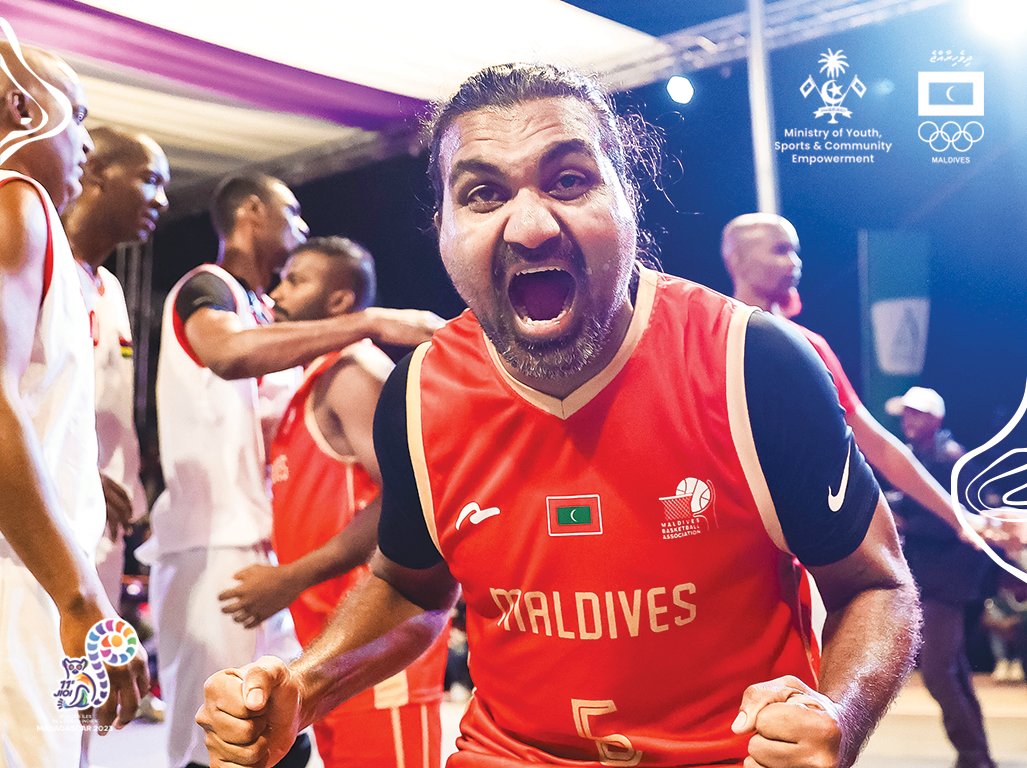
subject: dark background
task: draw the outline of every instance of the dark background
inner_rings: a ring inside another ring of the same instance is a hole
[[[1027,296],[1027,101],[1024,97],[1025,57],[1021,51],[981,36],[966,26],[961,6],[922,12],[772,53],[771,76],[778,139],[785,127],[822,127],[825,121],[812,119],[815,97],[804,101],[798,88],[810,73],[820,82],[818,58],[828,48],[845,51],[851,69],[869,88],[864,98],[845,101],[853,112],[845,127],[878,129],[894,148],[872,165],[804,166],[779,155],[781,212],[795,224],[802,242],[804,312],[796,319],[827,337],[859,391],[861,381],[857,230],[907,228],[928,233],[932,243],[930,328],[926,364],[919,383],[936,388],[948,401],[948,424],[963,443],[976,446],[994,434],[1019,403],[1027,376],[1027,314],[1022,307]],[[662,82],[617,96],[618,107],[639,112],[666,137],[661,178],[646,186],[645,224],[656,234],[665,270],[728,292],[730,287],[719,257],[719,233],[725,222],[756,207],[745,63],[691,74],[697,92],[692,102],[684,106],[672,103]],[[341,233],[363,243],[376,255],[379,278],[379,305],[431,309],[449,318],[463,308],[443,271],[430,223],[431,194],[425,179],[425,157],[397,158],[294,189],[313,234]],[[985,71],[985,138],[970,151],[970,165],[931,165],[931,150],[917,138],[917,71],[943,68],[928,61],[935,49],[964,50],[975,58],[969,69]],[[156,235],[155,291],[165,292],[188,268],[214,258],[217,242],[205,216],[170,223]],[[578,3],[589,10],[612,16],[632,12],[631,24],[660,34],[699,21],[682,9],[692,3],[669,3]],[[642,7],[652,16],[648,25],[640,15]]]

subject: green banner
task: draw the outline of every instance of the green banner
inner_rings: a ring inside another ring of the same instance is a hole
[[[859,260],[862,318],[863,402],[876,418],[898,434],[898,421],[885,413],[884,406],[887,399],[904,393],[911,386],[920,382],[926,352],[930,311],[929,273],[931,244],[926,234],[908,230],[861,230],[859,234]]]

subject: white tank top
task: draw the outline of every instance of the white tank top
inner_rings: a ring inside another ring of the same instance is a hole
[[[101,266],[94,274],[80,261],[78,272],[89,315],[94,348],[96,425],[99,448],[99,467],[101,471],[124,487],[130,494],[134,519],[146,513],[146,496],[139,477],[140,454],[134,419],[134,350],[129,316],[122,286],[115,275]]]
[[[198,267],[181,278],[168,295],[163,312],[161,348],[158,362],[156,396],[161,462],[168,494],[167,504],[154,505],[151,524],[157,540],[157,556],[197,548],[248,546],[270,539],[271,521],[264,428],[279,418],[299,380],[299,369],[237,380],[222,379],[198,361],[192,353],[174,306],[182,285],[201,271],[214,273],[231,288],[243,328],[253,328],[271,321],[266,308],[252,306],[244,286],[225,270],[210,264]]]
[[[79,545],[89,558],[93,557],[103,531],[106,513],[99,477],[94,407],[94,382],[93,353],[88,316],[77,274],[78,270],[57,212],[44,189],[34,181],[14,172],[0,170],[0,185],[16,178],[28,181],[38,192],[47,214],[48,244],[43,299],[38,317],[29,364],[19,381],[19,393],[41,446],[44,465],[56,491],[61,510],[69,522]]]

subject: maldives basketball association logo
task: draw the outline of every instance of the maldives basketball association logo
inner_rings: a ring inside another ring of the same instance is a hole
[[[715,506],[715,491],[712,481],[699,479],[694,477],[687,477],[679,483],[673,496],[659,497],[666,518],[661,523],[661,536],[664,541],[698,535],[718,527]]]

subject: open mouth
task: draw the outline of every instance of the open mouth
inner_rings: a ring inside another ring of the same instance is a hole
[[[552,266],[527,269],[517,273],[511,278],[508,289],[508,293],[511,304],[519,320],[526,325],[546,325],[560,322],[569,312],[575,296],[575,280],[567,270]]]

